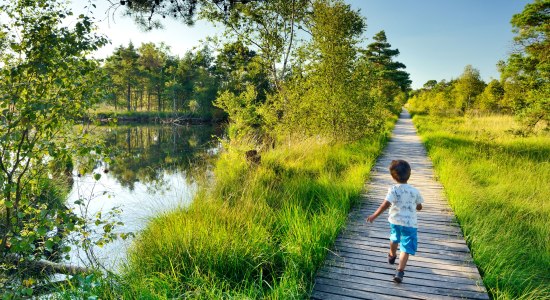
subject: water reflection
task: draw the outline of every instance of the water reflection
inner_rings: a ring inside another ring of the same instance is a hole
[[[99,211],[106,212],[115,207],[120,207],[123,211],[119,218],[126,225],[118,230],[136,232],[143,228],[149,218],[172,208],[188,205],[196,190],[195,178],[205,172],[207,158],[218,150],[217,139],[213,136],[221,136],[222,128],[204,125],[182,126],[160,126],[144,125],[109,128],[99,128],[96,135],[105,140],[105,145],[111,149],[111,157],[105,161],[93,162],[79,162],[79,175],[75,177],[72,190],[67,201],[71,204],[78,199],[91,200],[82,212],[91,217]],[[123,258],[128,242],[117,241],[102,248],[95,249],[98,259],[109,268],[114,268]],[[71,263],[83,265],[88,261],[83,252],[74,251],[71,256]],[[93,173],[100,173],[102,177],[98,180],[93,178]]]

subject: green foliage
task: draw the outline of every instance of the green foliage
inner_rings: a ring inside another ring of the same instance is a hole
[[[72,14],[62,2],[51,0],[33,1],[14,1],[0,6],[3,16],[1,30],[4,41],[10,48],[0,50],[0,257],[0,282],[8,297],[30,296],[39,275],[33,272],[33,262],[43,259],[56,260],[66,256],[70,249],[65,240],[76,232],[88,232],[88,220],[74,214],[64,201],[72,182],[72,158],[79,156],[89,157],[102,153],[101,145],[91,143],[90,135],[84,130],[74,130],[75,121],[85,118],[87,110],[102,97],[97,62],[86,57],[106,43],[105,38],[94,34],[92,20],[84,15],[79,15],[69,28],[65,19]],[[104,230],[102,243],[117,237],[112,231],[112,223],[100,217],[95,217]]]
[[[482,274],[485,285],[495,299],[545,299],[550,297],[550,287],[547,270],[550,269],[550,202],[548,196],[550,192],[550,169],[546,167],[550,162],[550,138],[548,134],[535,137],[521,137],[514,135],[514,131],[518,126],[511,116],[471,117],[467,118],[457,117],[450,118],[415,116],[413,120],[423,140],[434,163],[438,177],[444,186],[450,203],[458,219],[471,250],[475,262]]]
[[[256,136],[261,133],[259,130],[262,124],[262,120],[257,110],[258,106],[257,99],[258,101],[257,93],[253,85],[248,85],[244,91],[237,95],[230,91],[225,91],[220,94],[216,100],[215,105],[223,109],[231,117],[230,138],[239,138],[245,136]]]
[[[214,66],[214,58],[209,44],[205,43],[201,48],[186,52],[182,59],[171,55],[167,46],[163,44],[157,45],[150,43],[145,43],[136,49],[133,44],[129,43],[128,47],[120,46],[105,60],[105,64],[101,68],[106,79],[104,87],[108,94],[103,100],[103,104],[109,104],[117,112],[121,103],[125,103],[127,111],[154,111],[161,112],[165,111],[180,112],[189,110],[191,101],[196,104],[191,106],[196,110],[192,113],[208,119],[212,118],[214,108],[212,104],[220,87],[220,74]]]
[[[485,88],[479,96],[478,100],[475,107],[485,111],[501,111],[505,112],[510,110],[505,106],[504,100],[505,91],[501,83],[497,80],[493,79]]]
[[[454,106],[457,102],[453,99],[455,95],[454,90],[455,81],[448,82],[444,80],[434,84],[435,80],[430,80],[425,84],[425,88],[416,91],[411,96],[407,104],[409,111],[416,114],[421,113],[421,114],[444,115],[455,115],[459,110]]]
[[[549,37],[550,33],[550,3],[546,0],[537,0],[532,3],[527,4],[522,12],[513,16],[511,22],[516,34],[514,40],[519,49],[509,57],[507,61],[500,64],[501,72],[501,80],[504,84],[507,99],[515,113],[519,115],[528,127],[532,128],[541,123],[548,128],[550,124],[550,59],[549,51],[550,47]]]
[[[269,79],[276,89],[280,89],[280,84],[289,73],[292,53],[297,43],[297,30],[303,23],[308,14],[311,5],[309,0],[273,0],[271,1],[244,1],[240,3],[234,3],[234,12],[229,15],[216,4],[210,1],[204,4],[202,16],[210,21],[219,22],[225,25],[226,29],[225,36],[258,49],[257,53],[260,57],[269,75]]]
[[[455,94],[455,102],[454,107],[463,113],[467,110],[471,108],[476,104],[478,95],[482,93],[485,87],[485,83],[483,81],[480,77],[479,71],[471,66],[472,65],[467,65],[464,69],[464,71],[458,79],[454,82],[453,86]]]
[[[130,111],[132,106],[131,99],[131,87],[137,83],[139,74],[138,65],[138,60],[139,56],[135,48],[132,43],[129,43],[128,47],[119,46],[115,51],[111,57],[107,58],[105,68],[106,71],[116,89],[124,94],[126,98],[126,106],[128,111]],[[115,94],[114,105],[116,110],[118,101]]]
[[[382,111],[368,94],[363,92],[361,87],[368,78],[368,74],[362,73],[358,65],[359,41],[365,27],[364,19],[347,5],[340,1],[314,1],[313,6],[314,13],[311,17],[308,26],[313,38],[301,50],[300,64],[295,66],[293,74],[286,83],[282,92],[275,101],[275,105],[279,110],[282,116],[274,127],[285,136],[294,135],[296,139],[302,136],[320,136],[335,140],[353,140],[369,134],[379,129]]]
[[[406,67],[403,63],[395,61],[394,60],[400,53],[398,49],[390,49],[391,45],[387,40],[385,32],[383,30],[375,34],[373,38],[374,42],[368,45],[365,51],[365,56],[372,64],[381,78],[393,83],[399,87],[404,92],[410,90],[411,81],[408,73],[404,71]]]
[[[61,202],[62,195],[48,192],[51,182],[48,178],[48,169],[43,167],[50,160],[68,161],[75,153],[75,149],[84,146],[79,143],[75,145],[73,136],[69,133],[74,120],[83,117],[86,110],[98,98],[97,83],[93,74],[98,64],[85,56],[105,43],[105,39],[92,33],[92,23],[88,17],[80,15],[72,28],[62,26],[65,17],[72,14],[55,1],[42,0],[33,2],[17,1],[0,7],[8,18],[1,30],[7,37],[10,48],[1,52],[0,89],[0,120],[0,141],[1,145],[0,168],[1,176],[0,217],[2,224],[0,228],[0,255],[4,256],[9,252],[18,254],[23,258],[39,259],[54,251],[52,246],[61,244],[61,238],[67,235],[77,220]]]

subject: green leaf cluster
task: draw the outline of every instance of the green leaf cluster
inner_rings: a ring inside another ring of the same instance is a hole
[[[73,14],[64,7],[64,2],[55,0],[39,0],[35,1],[11,1],[0,6],[3,15],[0,30],[1,43],[9,46],[0,50],[0,262],[6,269],[19,272],[22,276],[31,276],[24,269],[28,262],[43,259],[56,259],[64,256],[71,249],[63,243],[71,232],[83,226],[83,220],[72,212],[63,201],[72,183],[72,158],[77,155],[88,155],[101,152],[101,148],[96,145],[87,145],[87,132],[73,130],[76,121],[84,118],[92,104],[102,98],[99,82],[97,61],[88,58],[89,54],[108,42],[105,38],[94,33],[93,20],[88,16],[80,15],[68,26],[67,18]],[[0,273],[0,278],[4,278],[5,273]]]

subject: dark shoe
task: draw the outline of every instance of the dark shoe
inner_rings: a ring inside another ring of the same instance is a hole
[[[396,274],[393,279],[396,283],[401,283],[403,280],[404,275],[404,271],[397,271]]]
[[[394,256],[390,256],[392,255],[388,254],[388,263],[393,265],[395,262],[397,257],[396,255]]]

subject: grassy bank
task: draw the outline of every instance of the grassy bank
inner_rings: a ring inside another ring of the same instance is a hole
[[[422,138],[435,165],[437,175],[444,186],[446,193],[464,232],[473,254],[476,263],[480,269],[485,284],[494,298],[501,299],[550,299],[550,211],[550,135],[542,133],[537,136],[529,137],[515,136],[512,132],[514,121],[512,117],[504,116],[476,117],[458,117],[454,118],[415,116],[413,120]]]
[[[190,207],[176,210],[155,218],[139,236],[130,251],[128,264],[115,285],[105,284],[100,294],[102,298],[145,298],[156,299],[179,298],[268,298],[275,299],[306,298],[311,288],[316,270],[322,263],[328,249],[345,223],[350,207],[359,196],[369,172],[388,137],[393,122],[388,122],[386,131],[374,137],[349,144],[331,144],[310,140],[298,142],[261,153],[261,163],[255,164],[246,161],[244,151],[251,148],[241,145],[233,145],[219,157],[214,168],[215,183],[201,190]]]
[[[226,115],[221,110],[215,109],[207,111],[200,111],[192,112],[191,110],[181,111],[173,111],[169,110],[165,111],[139,111],[120,109],[116,110],[111,106],[102,106],[90,111],[90,118],[104,122],[118,120],[118,122],[130,122],[153,123],[157,123],[165,121],[179,120],[183,122],[187,121],[202,122],[218,122],[226,120]]]

